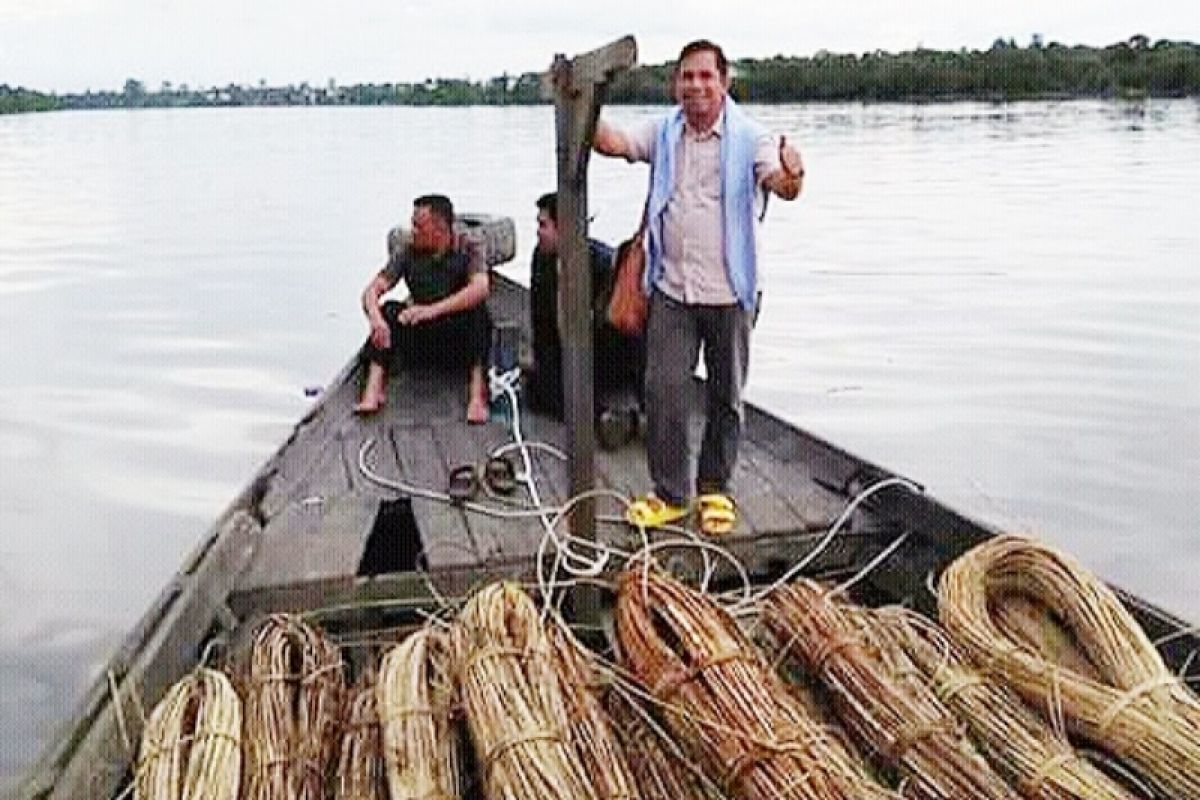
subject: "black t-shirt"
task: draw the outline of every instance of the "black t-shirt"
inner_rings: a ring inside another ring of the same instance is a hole
[[[413,301],[422,305],[437,302],[462,289],[467,283],[471,275],[479,272],[486,273],[488,269],[481,245],[474,237],[460,234],[453,249],[441,254],[416,253],[409,247],[402,247],[392,252],[383,272],[396,282],[404,280]]]

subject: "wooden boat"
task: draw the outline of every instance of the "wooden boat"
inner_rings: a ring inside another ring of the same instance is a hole
[[[463,378],[413,372],[393,379],[385,411],[365,420],[352,413],[361,371],[356,357],[341,371],[276,452],[225,510],[120,647],[71,718],[14,795],[41,800],[116,797],[129,782],[144,714],[176,680],[236,640],[267,613],[282,610],[313,613],[335,640],[362,639],[365,632],[415,625],[446,596],[461,595],[480,582],[499,577],[532,578],[544,529],[540,519],[501,519],[385,485],[397,481],[412,489],[442,491],[455,464],[477,463],[511,438],[503,419],[477,427],[463,423]],[[948,508],[898,476],[783,421],[765,410],[748,405],[744,447],[734,480],[741,511],[737,533],[724,542],[756,581],[772,580],[813,550],[855,496],[882,482],[890,483],[864,499],[843,528],[806,567],[804,574],[839,579],[862,574],[855,594],[866,603],[902,602],[930,614],[934,609],[933,582],[946,563],[997,532]],[[1200,675],[1196,659],[1200,637],[1181,620],[1125,592],[1119,595],[1160,648],[1168,665],[1188,676]],[[640,441],[636,441],[597,455],[596,472],[600,485],[627,495],[644,490],[649,482]],[[527,342],[527,290],[498,275],[490,302],[495,320],[517,326]],[[532,472],[548,506],[567,500],[567,465],[543,448],[532,449]],[[492,263],[513,255],[512,223],[473,217],[467,221],[486,235]],[[519,421],[527,439],[562,448],[567,437],[562,422],[523,412]],[[636,545],[626,525],[600,520],[598,538],[622,546]],[[667,556],[671,568],[686,573],[701,569],[694,552]],[[372,647],[346,644],[343,652],[352,665],[375,657]],[[717,563],[716,583],[738,580],[730,565]]]

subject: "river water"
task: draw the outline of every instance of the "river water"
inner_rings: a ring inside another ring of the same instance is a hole
[[[407,217],[414,194],[446,191],[461,208],[510,215],[519,222],[519,258],[504,272],[523,280],[533,242],[534,198],[554,185],[553,112],[541,107],[504,109],[314,108],[73,112],[0,118],[0,725],[0,790],[32,759],[119,641],[209,525],[311,405],[303,390],[329,381],[365,335],[357,294],[384,257],[386,231]],[[1036,533],[1071,550],[1105,577],[1191,620],[1200,620],[1200,510],[1200,102],[1179,100],[1132,104],[1088,101],[1010,104],[777,106],[750,110],[802,148],[809,173],[800,202],[772,204],[762,232],[766,293],[751,364],[750,399],[857,454],[922,482],[941,500],[1000,527]],[[641,212],[645,169],[594,159],[590,184],[594,234],[613,242],[631,233]],[[660,112],[651,108],[614,108],[605,113],[620,123]]]

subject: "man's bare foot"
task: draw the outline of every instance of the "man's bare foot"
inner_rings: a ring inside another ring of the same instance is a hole
[[[380,410],[386,402],[387,397],[386,390],[386,373],[380,365],[372,362],[369,366],[364,388],[359,401],[354,408],[354,413],[362,415],[372,414]]]
[[[471,424],[482,424],[488,421],[490,414],[489,407],[487,401],[479,397],[475,397],[470,400],[467,407],[467,421]]]
[[[365,394],[354,407],[354,413],[360,415],[369,415],[378,412],[386,403],[386,395]]]

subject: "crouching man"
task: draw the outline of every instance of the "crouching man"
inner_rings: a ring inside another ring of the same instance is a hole
[[[392,253],[386,266],[372,279],[362,294],[362,306],[371,330],[363,353],[368,369],[364,389],[355,410],[359,414],[375,413],[386,403],[388,371],[395,365],[465,368],[469,371],[466,416],[469,423],[482,423],[488,419],[488,401],[484,373],[491,340],[491,320],[484,303],[490,291],[490,277],[481,245],[470,237],[456,235],[453,229],[454,211],[451,201],[443,195],[426,195],[414,199],[410,243]],[[381,302],[381,298],[404,279],[410,296],[406,302]]]

